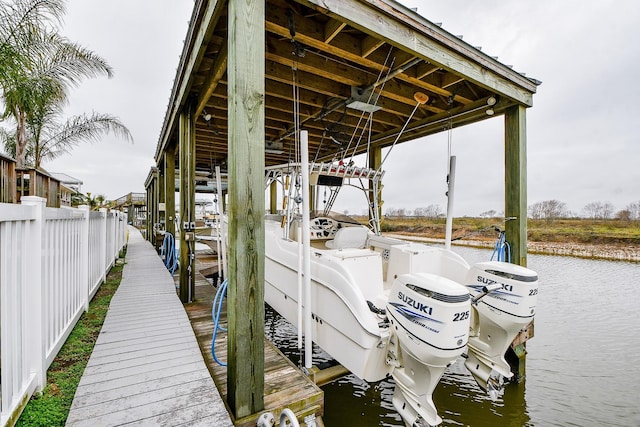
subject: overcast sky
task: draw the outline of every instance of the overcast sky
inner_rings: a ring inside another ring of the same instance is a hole
[[[638,128],[640,88],[637,78],[640,61],[640,3],[636,0],[602,0],[591,2],[568,0],[507,1],[503,0],[404,0],[408,7],[418,7],[418,12],[433,22],[443,22],[443,28],[474,46],[481,46],[484,52],[543,82],[534,98],[534,107],[527,110],[528,172],[528,204],[553,199],[565,202],[570,210],[580,213],[585,204],[596,201],[609,201],[619,210],[640,199],[640,141]],[[144,192],[144,181],[151,166],[193,4],[192,0],[70,0],[63,33],[104,57],[115,70],[115,78],[89,80],[73,93],[69,110],[74,113],[95,111],[117,115],[130,129],[135,139],[134,145],[108,136],[101,143],[79,147],[71,154],[43,165],[50,171],[67,173],[85,182],[83,190],[113,199],[131,192]],[[476,215],[489,210],[503,211],[504,195],[503,116],[455,130],[451,133],[453,152],[457,157],[455,216]],[[445,208],[447,133],[396,146],[385,166],[384,208],[413,208],[437,204]],[[361,209],[347,207],[355,214]]]

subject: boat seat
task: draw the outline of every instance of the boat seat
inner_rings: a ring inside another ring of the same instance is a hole
[[[328,240],[325,244],[326,247],[332,249],[359,248],[364,248],[365,246],[368,235],[368,230],[363,227],[355,226],[353,227],[343,227],[338,230],[337,231],[333,240]]]

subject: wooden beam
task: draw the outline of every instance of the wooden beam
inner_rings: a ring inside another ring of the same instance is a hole
[[[479,121],[488,118],[485,111],[488,107],[485,98],[460,107],[454,108],[447,112],[430,116],[424,119],[413,121],[406,127],[398,143],[414,139],[420,136],[425,136],[443,131],[450,123],[455,127],[475,121]],[[372,146],[380,146],[384,147],[392,144],[398,134],[400,127],[372,136]],[[494,109],[498,114],[498,109],[494,105]]]
[[[384,41],[370,36],[368,36],[361,42],[361,57],[366,58],[383,45],[386,43]]]
[[[338,0],[295,0],[331,17],[338,17],[353,27],[371,36],[379,38],[399,48],[464,77],[489,90],[511,98],[527,106],[532,106],[532,95],[536,89],[535,84],[521,75],[476,49],[457,39],[439,27],[416,14],[405,13],[401,8],[382,2],[361,2]]]
[[[296,25],[296,40],[312,48],[317,49],[358,64],[376,71],[385,71],[389,68],[378,62],[362,56],[359,41],[353,37],[348,37],[343,34],[334,40],[332,44],[328,44],[323,41],[324,33],[311,22],[307,23],[297,20]],[[267,31],[282,37],[288,37],[289,32],[286,14],[282,13],[276,8],[269,8],[266,26]],[[430,92],[447,97],[452,95],[457,102],[467,103],[471,101],[435,85],[421,81],[404,73],[396,75],[396,80],[404,81],[417,85]],[[378,26],[376,22],[369,22],[370,25]],[[440,51],[430,52],[434,55]],[[365,33],[372,33],[368,29]],[[406,56],[406,51],[401,60]],[[300,3],[307,3],[301,0]],[[330,16],[339,16],[334,14]]]
[[[350,88],[331,79],[325,79],[302,71],[298,71],[298,85],[301,90],[301,94],[304,95],[304,91],[308,91],[309,97],[301,98],[301,103],[311,105],[315,105],[320,108],[326,100],[316,94],[320,94],[330,97],[336,97],[347,99],[350,95]],[[374,115],[374,120],[383,123],[396,125],[400,125],[404,122],[396,116],[396,112],[405,109],[410,112],[409,104],[402,103],[389,99],[385,99],[383,109]],[[273,83],[276,82],[281,86],[291,84],[291,69],[292,68],[268,61],[266,65],[269,73],[267,87],[271,91],[268,93],[273,93]],[[278,93],[284,93],[291,90],[289,86],[284,86]],[[352,113],[348,111],[349,114],[359,118],[359,113]],[[412,106],[416,105],[414,99]]]
[[[227,374],[229,386],[227,396],[228,404],[236,419],[262,411],[264,407],[264,191],[264,178],[265,64],[263,59],[265,54],[265,2],[254,0],[230,0],[228,11],[228,71],[229,185],[229,212],[228,359]]]
[[[415,77],[418,79],[422,79],[430,75],[440,69],[438,66],[428,63],[423,62],[416,67],[416,73]]]
[[[198,68],[204,56],[208,43],[211,38],[216,25],[225,8],[227,0],[213,0],[205,2],[196,2],[196,6],[202,3],[206,6],[197,11],[201,13],[200,21],[193,15],[190,22],[199,22],[198,27],[189,25],[189,32],[185,41],[180,62],[170,98],[170,105],[168,106],[155,155],[156,162],[160,159],[160,154],[166,147],[175,124],[176,118],[180,113],[182,107],[186,102]]]
[[[443,76],[442,81],[442,87],[444,88],[448,88],[462,81],[464,81],[464,79],[458,75],[453,73],[447,73]]]
[[[335,19],[331,19],[325,24],[324,31],[324,42],[329,43],[346,27],[346,23],[339,21]]]
[[[217,56],[210,73],[209,73],[201,91],[198,96],[198,99],[196,105],[195,116],[199,117],[206,105],[209,99],[219,83],[226,71],[228,53],[226,43],[220,51]]]
[[[527,267],[527,182],[526,151],[526,109],[522,106],[514,106],[507,110],[505,116],[505,216],[508,220],[506,222],[506,239],[510,244],[512,253],[511,258],[513,263]]]

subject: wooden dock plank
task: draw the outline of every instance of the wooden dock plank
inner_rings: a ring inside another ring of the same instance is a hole
[[[206,420],[209,425],[232,427],[233,423],[205,364],[186,313],[176,293],[173,280],[150,244],[143,240],[138,230],[130,229],[127,258],[120,287],[113,298],[102,329],[75,395],[67,421],[67,426],[166,425],[196,425]]]
[[[265,411],[274,413],[278,417],[283,408],[290,408],[301,420],[305,415],[314,414],[319,417],[324,413],[324,395],[322,390],[305,375],[285,356],[271,343],[265,339],[264,350],[264,395]],[[206,363],[222,397],[226,399],[227,391],[227,368],[216,363],[211,354],[211,343],[214,327],[211,314],[211,309],[216,290],[199,272],[204,271],[209,271],[212,260],[207,258],[203,260],[196,256],[196,302],[186,305],[186,310]],[[218,330],[216,338],[216,355],[218,359],[227,362],[227,334]],[[235,426],[240,427],[255,426],[258,414],[235,421]],[[226,305],[223,306],[221,324],[226,327]]]
[[[76,405],[78,408],[96,405],[96,402],[108,402],[120,399],[123,394],[129,396],[134,396],[145,393],[154,392],[163,388],[170,388],[185,382],[187,383],[193,381],[205,379],[209,376],[208,372],[204,373],[200,370],[195,370],[188,372],[184,372],[178,375],[174,375],[156,378],[150,381],[145,381],[138,383],[131,383],[125,386],[102,390],[93,389],[91,392],[87,392],[77,398]]]
[[[136,387],[141,390],[145,388],[145,383],[152,382],[156,380],[167,380],[171,377],[183,378],[186,375],[201,370],[201,364],[197,362],[180,365],[170,370],[161,370],[149,372],[145,372],[137,373],[126,378],[115,378],[100,382],[85,382],[79,385],[74,400],[82,398],[109,390],[119,389],[123,389],[122,393],[126,393],[124,389],[130,386],[135,390],[130,393],[135,394]]]

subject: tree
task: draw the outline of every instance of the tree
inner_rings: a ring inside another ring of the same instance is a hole
[[[482,218],[493,218],[497,216],[497,212],[494,210],[490,210],[483,212],[478,215]]]
[[[120,122],[118,118],[107,114],[92,113],[91,115],[83,114],[68,118],[63,124],[59,120],[63,110],[54,108],[50,113],[46,114],[35,123],[27,121],[27,145],[25,155],[25,164],[29,164],[39,169],[43,160],[52,160],[70,151],[70,149],[82,142],[97,142],[104,134],[113,133],[127,140],[132,140],[129,130]],[[16,132],[5,132],[0,132],[0,144],[4,145],[5,151],[10,155],[16,157],[17,137]]]
[[[0,65],[4,71],[0,75],[0,86],[4,107],[1,119],[12,117],[15,122],[15,149],[16,167],[21,168],[25,166],[30,127],[33,141],[39,141],[39,133],[53,111],[61,112],[61,107],[66,103],[69,89],[79,84],[82,79],[101,75],[112,76],[112,70],[106,61],[91,51],[62,37],[57,31],[55,24],[59,22],[64,12],[64,4],[62,0],[16,0],[12,3],[0,2],[0,38],[2,45],[0,49]],[[32,142],[36,152],[38,143]]]
[[[416,208],[414,211],[414,216],[418,217],[435,218],[439,217],[442,213],[440,206],[436,204],[432,204],[428,206],[421,208]]]
[[[640,199],[639,201],[630,203],[626,208],[629,212],[630,219],[633,220],[640,220]]]
[[[92,196],[90,192],[87,192],[85,199],[85,204],[89,205],[90,210],[98,210],[103,207],[105,207],[110,203],[106,199],[104,195],[100,195]]]
[[[11,3],[3,1],[0,3],[0,95],[4,102],[4,110],[0,115],[0,119],[4,119],[8,116],[14,115],[17,123],[24,124],[26,119],[26,112],[33,100],[37,99],[36,93],[53,90],[48,80],[36,81],[26,84],[26,75],[34,59],[42,55],[41,34],[46,31],[45,23],[59,22],[64,12],[64,4],[62,0],[18,0]],[[21,141],[25,138],[18,126],[17,136]],[[21,157],[25,145],[18,145],[18,150]],[[18,166],[23,167],[20,162]]]
[[[614,211],[614,207],[611,202],[591,202],[584,207],[583,211],[586,217],[594,219],[608,219],[612,217]]]
[[[545,201],[539,202],[533,204],[529,206],[529,216],[533,219],[544,219],[550,222],[554,220],[562,217],[566,215],[567,211],[566,204],[557,200],[549,200]]]
[[[629,209],[626,209],[619,211],[615,214],[615,218],[621,220],[625,221],[629,221],[632,219],[631,216],[631,211],[627,210]]]

